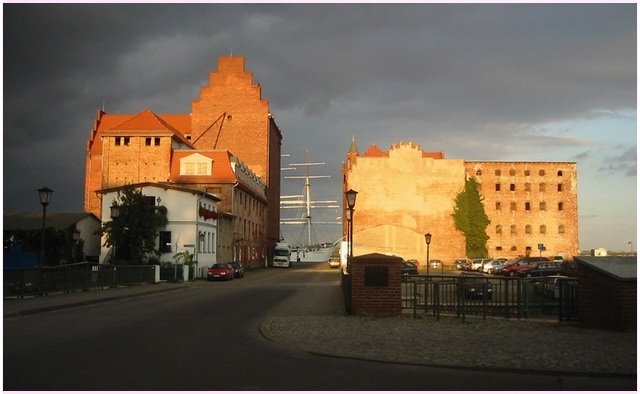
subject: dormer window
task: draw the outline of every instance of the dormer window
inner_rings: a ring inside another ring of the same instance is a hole
[[[181,159],[180,160],[180,175],[197,176],[207,176],[211,175],[212,171],[212,167],[213,161],[211,158],[204,156],[200,154],[194,154]]]

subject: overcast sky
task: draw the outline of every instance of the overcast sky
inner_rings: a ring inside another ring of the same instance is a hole
[[[246,70],[253,73],[283,132],[284,163],[304,161],[304,151],[309,149],[311,160],[328,163],[318,172],[333,178],[314,182],[314,199],[341,200],[340,169],[353,136],[362,154],[372,143],[385,151],[396,141],[414,141],[427,151],[444,151],[446,158],[501,161],[577,161],[580,249],[603,247],[615,250],[637,249],[637,25],[635,4],[499,5],[444,4],[378,5],[305,4],[301,5],[211,4],[192,5],[122,4],[57,5],[3,4],[4,41],[3,202],[5,211],[41,211],[36,189],[45,186],[55,190],[49,210],[56,212],[82,211],[86,144],[98,109],[104,107],[107,113],[138,113],[147,108],[159,114],[191,112],[191,103],[217,66],[218,56],[236,55],[246,57]]]

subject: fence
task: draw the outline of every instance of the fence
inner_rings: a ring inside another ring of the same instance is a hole
[[[56,292],[66,293],[91,289],[158,282],[157,266],[153,265],[119,266],[105,265],[93,263],[79,263],[58,266],[27,268],[4,268],[3,286],[3,297],[20,297],[35,295],[45,295]]]
[[[498,316],[508,318],[556,318],[560,321],[577,320],[577,288],[575,278],[559,278],[553,281],[549,278],[482,277],[446,276],[408,275],[403,278],[402,287],[402,311],[410,313],[415,317],[420,313],[433,315],[439,319],[441,313],[454,314],[464,320],[467,315],[483,316]]]

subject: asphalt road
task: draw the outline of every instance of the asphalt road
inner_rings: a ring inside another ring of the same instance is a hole
[[[404,390],[615,390],[615,381],[583,377],[566,377],[445,369],[324,357],[284,347],[266,340],[259,332],[260,324],[271,315],[314,315],[343,313],[338,271],[329,269],[324,265],[300,265],[290,269],[264,269],[248,272],[244,278],[226,282],[197,282],[183,290],[5,319],[3,329],[4,363],[3,390],[169,390],[173,391],[202,390]]]

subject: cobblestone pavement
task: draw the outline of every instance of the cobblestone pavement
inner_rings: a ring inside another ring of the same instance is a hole
[[[396,317],[386,318],[343,316],[282,316],[272,317],[265,321],[261,330],[266,337],[277,343],[314,353],[344,357],[427,365],[483,369],[520,370],[548,372],[553,371],[586,374],[612,374],[633,375],[637,373],[637,333],[580,328],[568,323],[547,322],[500,319],[468,319],[464,322],[454,317],[441,317],[439,322],[435,317],[412,318],[408,317]]]

